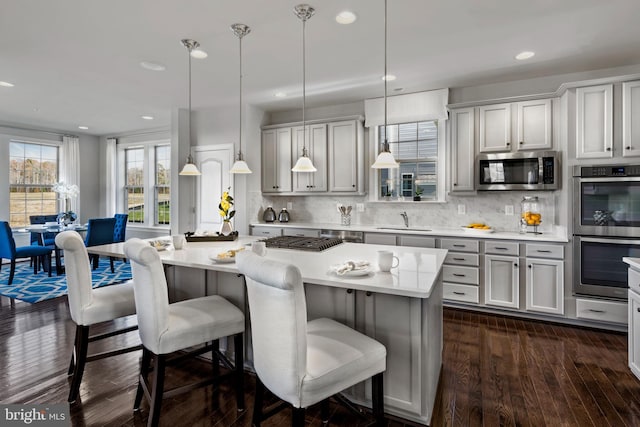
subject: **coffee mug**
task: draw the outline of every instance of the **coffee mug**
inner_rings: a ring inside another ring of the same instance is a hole
[[[399,261],[398,257],[394,256],[393,252],[389,251],[378,251],[378,265],[381,272],[389,272],[393,268],[397,267],[399,265]],[[394,260],[397,261],[394,266]]]
[[[182,249],[185,243],[185,237],[182,235],[174,235],[173,237],[172,235],[172,240],[174,248],[174,249],[178,250]]]
[[[261,256],[265,256],[266,254],[266,243],[261,241],[257,241],[259,242],[253,242],[252,245],[252,251],[258,255]]]

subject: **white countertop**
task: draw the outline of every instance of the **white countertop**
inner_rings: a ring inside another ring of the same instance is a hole
[[[439,276],[447,251],[442,249],[436,249],[350,243],[343,243],[321,252],[268,248],[266,257],[294,264],[299,268],[305,283],[420,298],[429,298]],[[218,263],[209,259],[221,252],[242,247],[250,249],[248,245],[261,238],[246,236],[232,242],[188,242],[182,250],[174,250],[171,245],[169,249],[158,252],[164,264],[234,273],[238,272],[235,263]],[[366,276],[352,277],[339,276],[329,270],[332,265],[341,264],[349,260],[356,261],[370,261],[373,271]],[[399,266],[386,273],[380,272],[377,267],[377,254],[379,250],[391,250],[399,259]],[[123,243],[87,247],[88,252],[108,256],[124,257]]]
[[[640,271],[640,258],[627,257],[623,257],[622,261],[626,263],[631,267],[639,271]]]
[[[566,231],[560,231],[556,234],[548,233],[539,234],[495,231],[490,233],[482,231],[466,229],[462,227],[453,228],[437,227],[418,227],[406,229],[402,226],[394,226],[356,225],[344,226],[340,224],[330,223],[314,223],[290,222],[286,223],[274,222],[270,223],[262,222],[250,223],[250,226],[261,226],[291,228],[324,229],[343,231],[355,231],[370,232],[392,234],[406,234],[428,236],[457,237],[491,239],[497,239],[527,241],[555,242],[564,243],[568,242]]]

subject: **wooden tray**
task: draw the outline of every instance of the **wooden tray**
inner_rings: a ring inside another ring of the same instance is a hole
[[[228,241],[233,241],[237,239],[238,235],[238,231],[235,231],[230,234],[226,236],[220,234],[214,235],[200,236],[196,236],[189,232],[185,233],[185,237],[187,242],[205,242]]]

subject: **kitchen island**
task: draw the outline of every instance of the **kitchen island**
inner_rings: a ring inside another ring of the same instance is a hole
[[[297,265],[305,284],[308,318],[329,317],[348,325],[380,341],[387,347],[387,369],[385,373],[385,412],[420,423],[430,424],[442,362],[442,267],[447,251],[440,249],[405,247],[390,247],[382,245],[343,243],[320,252],[267,248],[266,257]],[[259,238],[242,237],[232,242],[190,242],[181,251],[170,248],[159,253],[167,272],[171,300],[179,300],[209,294],[221,294],[248,314],[244,284],[234,263],[217,263],[216,255],[231,249],[247,248]],[[357,276],[338,276],[330,267],[349,261],[369,261],[371,268],[369,273]],[[398,267],[386,273],[377,270],[377,251],[391,249],[399,260]],[[345,391],[345,395],[357,403],[370,406],[369,388],[361,384]],[[89,253],[123,257],[123,243],[88,247]],[[246,360],[251,367],[252,359],[250,333],[247,333]]]

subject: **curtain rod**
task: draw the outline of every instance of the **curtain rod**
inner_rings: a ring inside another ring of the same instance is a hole
[[[35,132],[53,135],[60,136],[74,137],[78,138],[79,136],[77,135],[62,133],[50,131],[38,130],[39,129],[25,128],[16,126],[0,124],[0,128],[4,128],[18,130],[26,131]]]

